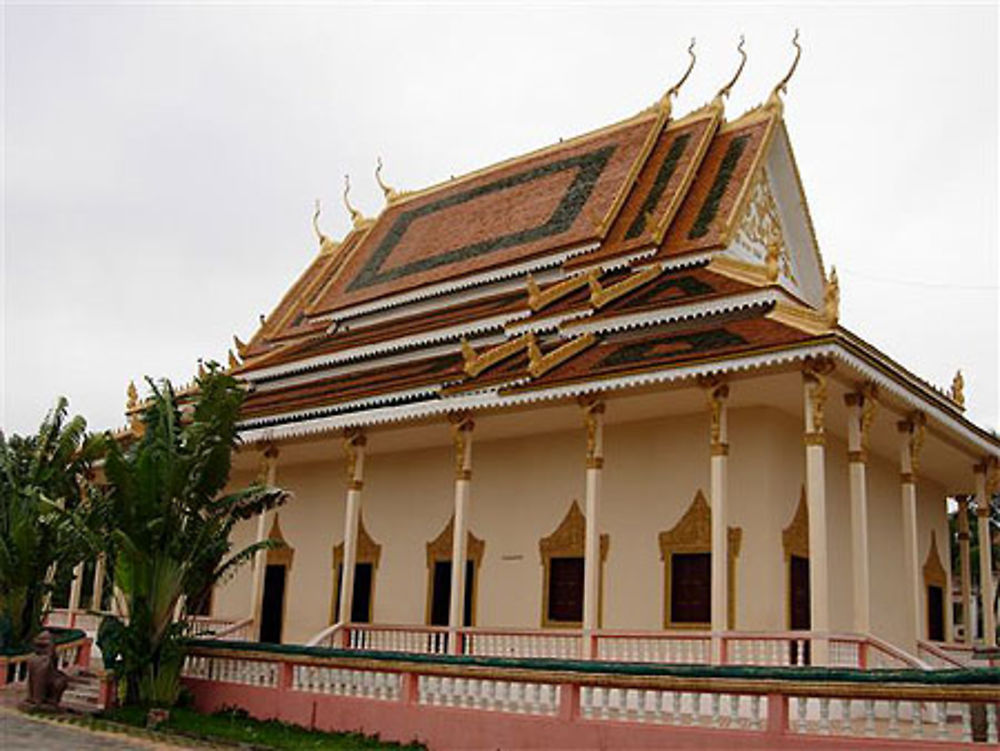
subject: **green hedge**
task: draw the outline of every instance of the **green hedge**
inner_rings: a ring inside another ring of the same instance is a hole
[[[352,650],[296,645],[278,645],[253,642],[221,641],[202,639],[194,639],[187,642],[190,646],[207,647],[221,651],[253,651],[285,656],[370,660],[389,660],[428,665],[453,665],[571,672],[587,674],[608,674],[646,676],[670,676],[690,678],[720,678],[803,681],[841,681],[863,683],[905,683],[939,685],[1000,685],[1000,668],[978,668],[935,670],[904,669],[893,670],[805,667],[725,666],[617,662],[539,658],[512,658],[416,654],[384,651]]]

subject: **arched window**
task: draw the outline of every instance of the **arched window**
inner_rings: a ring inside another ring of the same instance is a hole
[[[674,527],[659,534],[659,545],[664,568],[664,607],[663,624],[666,629],[685,628],[698,629],[711,627],[711,508],[700,489],[687,510]],[[736,562],[739,555],[742,537],[742,528],[729,527],[727,531],[727,567],[728,628],[733,628],[735,621]]]
[[[582,627],[583,612],[584,566],[586,527],[586,519],[575,499],[562,521],[553,533],[539,541],[541,561],[544,570],[541,627]],[[603,573],[609,546],[609,536],[603,533],[600,537],[600,563],[598,581],[598,625],[602,623],[603,599]]]
[[[284,543],[283,546],[272,548],[267,551],[261,611],[260,642],[281,643],[287,599],[287,576],[293,561],[294,551],[287,543],[280,528],[279,515],[275,513],[268,539]]]
[[[365,527],[363,517],[359,517],[358,527],[355,572],[350,619],[352,623],[371,623],[373,616],[374,592],[375,575],[380,561],[381,547],[370,536]],[[342,542],[333,547],[333,562],[332,573],[334,578],[330,617],[330,623],[336,622],[339,616],[344,552],[344,543]]]
[[[447,626],[449,619],[454,526],[454,513],[437,538],[426,544],[427,565],[428,573],[425,621],[429,625]],[[476,622],[476,611],[478,586],[478,575],[483,557],[485,544],[483,540],[474,536],[470,530],[467,534],[466,553],[466,568],[464,602],[463,625],[474,626]]]
[[[931,530],[931,542],[926,561],[923,566],[923,573],[926,596],[926,617],[927,638],[932,641],[946,641],[946,626],[945,613],[947,589],[947,574],[941,562],[936,542],[935,532]]]

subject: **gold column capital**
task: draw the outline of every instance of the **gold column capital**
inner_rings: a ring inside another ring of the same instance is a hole
[[[605,403],[597,397],[589,395],[580,398],[578,402],[583,412],[584,424],[587,436],[586,451],[586,468],[591,469],[603,469],[603,447],[598,435],[599,421],[605,410]]]
[[[730,391],[729,385],[717,377],[712,376],[699,378],[699,385],[705,390],[710,418],[710,450],[712,456],[728,456],[728,443],[724,438],[728,437],[723,435],[723,402],[729,397]]]
[[[469,452],[471,434],[475,426],[471,411],[449,413],[448,418],[451,424],[453,442],[455,451],[455,480],[471,481],[471,467],[467,466],[467,459],[470,459]]]

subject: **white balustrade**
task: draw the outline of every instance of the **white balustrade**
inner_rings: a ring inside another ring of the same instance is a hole
[[[646,635],[617,635],[610,631],[597,634],[597,660],[646,663],[707,664],[710,657],[711,638],[708,634],[699,634],[695,635],[670,633],[654,633]]]
[[[427,706],[452,707],[537,716],[556,716],[560,700],[560,687],[554,684],[533,682],[529,683],[489,679],[470,679],[423,675],[418,678],[418,703]]]
[[[210,657],[197,655],[187,655],[182,668],[182,676],[190,678],[270,688],[278,687],[281,663],[274,661],[253,660],[241,658]]]
[[[761,732],[765,726],[767,698],[759,695],[744,695],[728,693],[711,693],[591,686],[583,685],[580,690],[581,714],[586,719],[680,726],[692,726]]]

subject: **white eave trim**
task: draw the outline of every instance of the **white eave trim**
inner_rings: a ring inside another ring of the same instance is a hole
[[[375,356],[393,353],[405,349],[439,343],[464,336],[469,336],[494,329],[502,329],[506,323],[523,318],[530,314],[530,310],[522,310],[412,335],[356,347],[244,373],[242,377],[252,382],[270,377],[302,373],[342,363],[348,363]],[[432,355],[425,350],[400,357],[391,361],[379,360],[378,367],[410,360],[422,359]],[[439,352],[453,351],[453,346]],[[281,385],[289,385],[283,381]]]
[[[539,269],[560,265],[569,259],[598,248],[600,243],[592,242],[587,244],[570,248],[548,256],[527,260],[518,264],[502,267],[460,278],[420,287],[415,289],[317,316],[319,320],[344,320],[450,292],[499,281],[531,272]]]
[[[624,376],[605,380],[584,382],[514,394],[500,395],[497,391],[508,384],[458,396],[393,406],[389,403],[417,395],[433,395],[439,393],[439,388],[413,390],[337,405],[338,410],[359,409],[372,405],[377,408],[310,419],[307,412],[274,416],[268,419],[287,419],[302,414],[302,421],[271,427],[253,427],[251,423],[240,434],[245,442],[271,441],[318,434],[346,428],[382,425],[441,415],[457,410],[494,409],[576,397],[584,394],[681,381],[701,376],[753,370],[800,361],[808,357],[834,357],[909,405],[924,412],[932,419],[986,455],[1000,456],[1000,447],[968,427],[963,419],[951,414],[923,396],[921,387],[903,374],[887,374],[846,349],[841,342],[830,341],[822,343]]]

